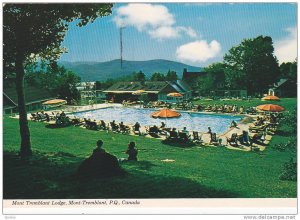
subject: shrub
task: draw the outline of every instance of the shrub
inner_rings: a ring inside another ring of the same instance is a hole
[[[282,174],[279,176],[280,180],[297,181],[297,162],[294,161],[292,157],[291,160],[288,162],[284,164],[284,166]]]

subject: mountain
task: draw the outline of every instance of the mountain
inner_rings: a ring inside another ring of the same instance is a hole
[[[132,74],[134,72],[142,71],[148,79],[155,72],[166,74],[168,70],[175,71],[180,79],[181,78],[184,67],[189,71],[193,72],[197,71],[201,71],[202,68],[188,65],[178,62],[166,60],[159,59],[155,60],[143,61],[129,61],[123,60],[123,67],[121,70],[120,59],[104,62],[68,62],[62,61],[58,63],[66,68],[76,73],[81,77],[81,81],[102,81],[110,78],[112,79],[121,77],[125,77]]]

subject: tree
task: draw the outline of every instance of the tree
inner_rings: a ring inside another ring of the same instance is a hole
[[[178,79],[177,75],[175,71],[171,71],[169,70],[166,75],[165,78],[166,81],[176,81]]]
[[[133,75],[133,81],[143,82],[147,79],[146,78],[145,74],[141,71],[140,71],[137,73],[134,72]]]
[[[25,78],[27,83],[38,87],[46,89],[54,96],[62,99],[66,99],[69,104],[80,99],[80,94],[76,87],[76,86],[80,81],[80,77],[73,72],[65,69],[63,66],[52,65],[48,66],[44,69],[35,70],[34,68],[26,68],[26,73]]]
[[[276,150],[289,152],[290,154],[290,159],[289,161],[284,163],[282,172],[280,176],[278,177],[282,180],[286,180],[297,181],[297,108],[295,108],[295,109],[289,112],[285,113],[285,116],[283,121],[282,122],[281,126],[285,127],[287,134],[289,137],[289,139],[279,144],[274,144],[276,145],[272,147]]]
[[[260,36],[253,39],[246,39],[237,46],[230,49],[228,53],[224,57],[225,70],[226,82],[227,86],[232,89],[247,89],[249,94],[261,93],[267,91],[268,87],[272,84],[278,80],[280,73],[277,59],[274,55],[274,49],[273,45],[272,38],[267,36],[266,37]]]
[[[201,95],[206,95],[210,93],[210,91],[214,91],[217,86],[217,82],[221,80],[223,80],[223,76],[221,79],[217,79],[223,75],[224,73],[224,64],[222,63],[213,63],[207,67],[204,68],[204,72],[208,73],[207,74],[206,76],[200,77],[199,76],[198,81],[199,88],[198,90]]]
[[[166,80],[164,75],[160,73],[156,72],[157,73],[153,73],[150,79],[152,81],[165,81]]]
[[[102,86],[102,83],[100,81],[96,81],[94,87],[95,90],[101,90]]]
[[[280,66],[280,73],[282,78],[286,78],[292,80],[296,82],[297,80],[297,62],[296,61],[292,62],[282,63]]]
[[[58,77],[57,82],[58,82],[55,88],[55,92],[58,96],[58,98],[64,99],[66,100],[68,104],[74,104],[74,102],[77,102],[80,98],[80,93],[77,89],[76,86],[80,81],[80,77],[75,74],[74,72],[66,70],[64,67],[59,67],[56,73]]]
[[[30,133],[28,125],[26,108],[25,107],[24,90],[23,86],[24,82],[24,67],[33,60],[42,59],[50,60],[52,62],[56,61],[65,50],[61,48],[61,44],[71,21],[77,21],[77,26],[83,26],[93,21],[97,18],[111,14],[112,4],[5,4],[3,8],[3,42],[4,70],[5,74],[15,74],[18,99],[19,120],[21,140],[20,157],[26,157],[32,155],[30,139]]]

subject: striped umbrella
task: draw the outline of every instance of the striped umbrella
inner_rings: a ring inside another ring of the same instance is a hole
[[[258,110],[273,112],[279,112],[284,111],[284,108],[278,105],[268,104],[264,105],[260,105],[256,107]]]
[[[180,113],[166,108],[165,108],[161,110],[153,113],[150,115],[154,118],[169,118],[180,117],[181,115]]]
[[[267,101],[265,100],[272,101],[279,101],[280,100],[279,97],[270,95],[269,96],[263,97],[262,100]]]

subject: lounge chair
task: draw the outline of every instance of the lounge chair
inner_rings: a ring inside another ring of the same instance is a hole
[[[190,135],[189,135],[185,132],[179,132],[178,135],[180,140],[183,141],[189,141],[190,139]]]
[[[122,134],[129,134],[130,132],[130,128],[128,126],[124,125],[120,125],[119,129]]]
[[[161,131],[157,128],[159,127],[149,126],[151,127],[146,128],[147,135],[148,134],[152,137],[157,138],[161,137],[157,134]]]
[[[249,137],[250,142],[250,146],[252,146],[253,143],[263,144],[264,140],[262,140],[263,134],[264,133],[257,133],[255,134],[251,137]]]
[[[90,126],[89,124],[90,129],[94,130],[98,130],[98,126],[96,122],[94,121],[90,122]]]
[[[110,126],[112,131],[118,131],[119,128],[118,125],[117,125],[112,122],[110,122]]]
[[[219,144],[218,139],[217,141],[216,133],[212,133],[211,136],[210,144],[217,145]]]
[[[238,137],[237,133],[232,133],[231,137],[230,138],[226,137],[227,141],[227,145],[229,142],[230,145],[235,144],[233,145],[238,146]]]
[[[169,131],[169,135],[167,139],[178,139],[178,133],[175,131],[171,131],[173,130]]]
[[[269,125],[267,124],[266,124],[259,126],[255,126],[249,127],[249,131],[254,133],[255,131],[256,133],[266,131],[266,129],[267,129]]]
[[[96,122],[94,120],[93,122],[87,119],[84,119],[85,123],[85,125],[84,125],[87,129],[98,130],[98,127]]]
[[[202,134],[199,138],[199,133],[195,131],[193,131],[193,137],[192,141],[196,143],[201,144],[203,143],[202,136]]]
[[[71,119],[71,124],[75,126],[79,126],[83,124],[82,123],[79,118],[75,118]]]
[[[30,119],[33,121],[38,121],[39,119],[39,118],[35,113],[31,113],[31,115]]]
[[[102,119],[100,122],[99,129],[104,130],[108,130],[109,129],[106,124]]]

